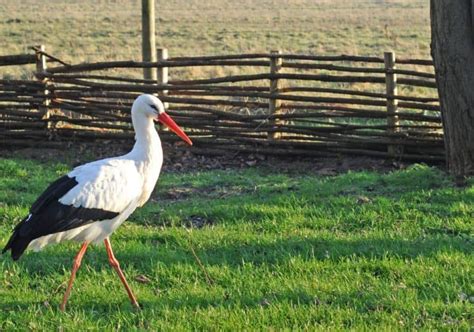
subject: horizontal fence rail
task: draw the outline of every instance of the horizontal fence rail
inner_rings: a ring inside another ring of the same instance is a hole
[[[75,142],[98,140],[133,140],[130,114],[132,101],[142,93],[157,94],[165,104],[168,111],[189,134],[195,144],[193,150],[200,153],[221,154],[231,152],[252,152],[281,155],[322,156],[335,156],[346,154],[435,162],[444,160],[443,135],[435,78],[432,61],[420,59],[396,59],[394,53],[386,53],[383,57],[298,55],[279,52],[214,56],[186,57],[167,57],[167,50],[159,49],[157,62],[117,61],[77,64],[68,64],[45,52],[44,47],[35,47],[35,54],[0,56],[0,66],[36,64],[35,80],[0,79],[0,141],[2,145],[60,146],[64,141]],[[153,68],[159,72],[158,80],[143,79],[141,72],[143,68]],[[175,141],[176,137],[165,131],[161,133],[165,141]]]

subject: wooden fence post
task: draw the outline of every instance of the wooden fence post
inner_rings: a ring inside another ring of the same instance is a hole
[[[269,111],[269,115],[277,115],[281,110],[281,101],[274,97],[279,91],[280,86],[280,82],[278,78],[270,78],[270,86]],[[282,58],[278,56],[282,53],[279,49],[276,51],[271,51],[270,64],[270,74],[277,74],[280,72],[282,65]],[[278,132],[269,132],[267,138],[273,140],[280,139],[282,135]],[[272,127],[276,126],[281,123],[281,120],[274,119],[270,119],[269,124]]]
[[[49,105],[50,105],[49,92],[47,88],[48,78],[41,78],[41,81],[44,85],[44,89],[40,90],[39,94],[43,95],[44,97],[42,104],[38,108],[41,114],[42,114],[42,118],[45,122],[45,128],[49,130],[52,128],[51,123],[47,120],[50,118]],[[47,71],[47,67],[46,56],[40,52],[45,52],[45,45],[39,45],[35,48],[39,51],[36,51],[36,73],[43,73]]]
[[[394,52],[384,52],[384,59],[386,75],[386,94],[388,95],[387,100],[387,121],[388,127],[387,132],[392,134],[399,131],[399,119],[397,115],[398,109],[398,100],[396,99],[397,93],[397,75],[393,71],[396,67],[396,57]],[[387,145],[387,151],[391,157],[396,157],[400,152],[400,147],[396,145]]]
[[[155,44],[155,0],[142,0],[142,54],[144,62],[152,62],[156,61]],[[143,69],[144,73],[144,79],[156,80],[156,69],[151,67]]]
[[[168,84],[169,79],[168,76],[169,68],[167,67],[158,67],[157,70],[157,84],[159,85],[163,85]],[[166,48],[157,48],[156,52],[157,54],[157,61],[166,61],[168,58],[168,49]],[[165,96],[168,94],[168,90],[163,90],[157,95],[161,96]],[[168,110],[169,106],[169,103],[165,102],[164,103],[165,110]]]

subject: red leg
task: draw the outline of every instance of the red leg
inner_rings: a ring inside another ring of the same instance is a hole
[[[122,271],[118,262],[113,253],[110,241],[107,237],[104,241],[109,260],[110,265],[115,269],[121,281],[125,287],[126,290],[131,302],[133,306],[139,308],[139,305],[136,299],[136,298],[127,282],[123,272]]]
[[[63,311],[65,310],[65,307],[71,292],[73,283],[75,279],[76,273],[79,268],[81,264],[82,259],[86,251],[89,244],[88,242],[84,242],[81,248],[76,256],[74,260],[73,265],[71,276],[69,280],[68,286],[64,295],[63,300],[60,306],[60,310]]]

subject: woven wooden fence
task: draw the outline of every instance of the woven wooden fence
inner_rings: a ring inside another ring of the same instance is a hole
[[[60,146],[66,141],[77,141],[134,139],[130,121],[130,109],[134,98],[143,93],[157,94],[166,104],[168,111],[189,134],[195,144],[193,148],[194,152],[218,154],[241,151],[283,155],[328,156],[350,154],[385,157],[409,160],[436,161],[444,160],[442,127],[432,62],[428,60],[396,59],[394,53],[385,53],[383,57],[295,55],[278,52],[236,55],[168,58],[166,50],[160,50],[158,62],[115,61],[69,65],[44,52],[44,48],[36,48],[36,55],[0,56],[0,66],[36,63],[35,78],[28,80],[0,79],[0,145]],[[140,79],[143,68],[156,68],[158,81]],[[166,141],[177,139],[166,131],[161,134]]]

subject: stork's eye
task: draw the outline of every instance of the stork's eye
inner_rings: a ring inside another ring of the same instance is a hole
[[[155,110],[158,111],[158,109],[156,105],[154,104],[150,104],[149,106]]]

